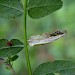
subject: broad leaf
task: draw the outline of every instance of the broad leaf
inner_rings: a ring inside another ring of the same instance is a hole
[[[71,61],[60,60],[56,60],[52,62],[47,62],[40,65],[36,68],[33,74],[34,75],[45,75],[49,74],[49,75],[53,73],[61,73],[61,75],[74,75],[75,73],[74,69],[75,71],[75,63]],[[72,72],[73,72],[73,73],[72,74]]]
[[[22,3],[21,4],[20,0],[0,0],[0,17],[5,18],[14,18],[19,16],[23,14],[23,10]]]
[[[41,34],[43,35],[39,35],[31,36],[31,37],[28,41],[29,45],[32,46],[37,45],[44,44],[52,42],[57,39],[58,39],[66,34],[66,33],[65,29],[64,31],[57,31],[53,33],[49,33],[49,32]]]
[[[1,39],[0,42],[0,57],[9,57],[20,52],[23,48],[24,47],[22,42],[16,39],[11,39],[13,40],[9,41],[5,39]]]
[[[71,69],[61,70],[59,73],[62,75],[75,75],[75,68]]]
[[[29,0],[28,7],[28,13],[31,18],[33,18],[37,19],[45,16],[48,15],[53,12],[61,8],[63,3],[61,0]]]

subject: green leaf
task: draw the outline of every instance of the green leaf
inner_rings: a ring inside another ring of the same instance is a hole
[[[71,69],[67,69],[62,71],[61,69],[60,73],[62,75],[75,75],[75,68]]]
[[[17,60],[18,56],[19,55],[15,55],[9,59],[11,60],[9,61],[13,61]]]
[[[52,73],[48,74],[45,75],[56,75]]]
[[[20,52],[23,48],[24,46],[22,42],[17,39],[13,39],[10,41],[9,41],[6,39],[1,39],[0,42],[0,57],[9,57]]]
[[[61,0],[29,0],[28,7],[28,13],[31,18],[37,19],[48,15],[61,8],[63,3]]]
[[[75,63],[71,61],[65,61],[65,60],[56,60],[52,62],[47,62],[47,63],[44,63],[38,66],[35,70],[34,72],[33,75],[47,75],[47,74],[52,74],[52,73],[61,73],[61,75],[72,75],[75,74],[75,71],[74,70],[75,70]],[[73,73],[72,72],[73,72]],[[72,74],[71,73],[72,73]]]
[[[20,0],[0,0],[0,17],[5,18],[14,18],[22,15],[23,14],[23,10],[22,3],[21,4]]]

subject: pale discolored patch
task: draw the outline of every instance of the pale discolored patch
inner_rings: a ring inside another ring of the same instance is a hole
[[[57,39],[58,39],[66,34],[67,31],[65,30],[61,31],[57,31],[53,33],[48,33],[50,32],[44,33],[41,35],[37,35],[31,36],[29,40],[28,39],[29,46],[39,45],[40,44],[44,44],[52,42]]]

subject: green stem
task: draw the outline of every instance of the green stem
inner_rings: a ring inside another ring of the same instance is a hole
[[[24,11],[24,33],[25,39],[24,44],[25,42],[25,51],[26,59],[28,70],[29,75],[32,75],[31,67],[30,63],[28,50],[27,41],[27,30],[25,29],[27,29],[26,25],[27,21],[27,4],[28,0],[25,0]]]
[[[10,70],[12,71],[13,75],[17,75],[13,67],[12,66]]]

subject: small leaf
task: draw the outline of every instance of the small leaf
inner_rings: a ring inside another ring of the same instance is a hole
[[[29,46],[39,45],[40,44],[44,44],[52,42],[57,39],[58,39],[66,34],[66,33],[65,29],[64,31],[57,31],[53,33],[50,34],[49,32],[47,33],[43,33],[45,34],[40,35],[30,36],[32,37],[28,40]]]
[[[34,72],[33,75],[47,75],[48,73],[49,75],[53,73],[61,73],[61,75],[72,75],[75,74],[75,71],[74,71],[75,70],[75,62],[72,62],[72,61],[65,61],[65,60],[56,60],[52,62],[46,62],[46,63],[44,63],[38,66],[35,70]],[[72,70],[71,69],[72,69]],[[73,73],[72,72],[73,72]],[[72,74],[71,74],[72,73]]]
[[[11,60],[9,61],[13,61],[17,60],[18,56],[19,55],[15,55],[9,59]]]
[[[57,10],[61,8],[63,3],[61,0],[29,0],[28,7],[28,13],[31,18],[37,19],[48,15]]]
[[[23,48],[24,46],[22,42],[17,39],[13,39],[10,41],[9,41],[6,39],[1,39],[0,42],[0,57],[9,57],[20,52]],[[11,42],[12,44],[12,46],[8,45],[8,42]]]
[[[5,18],[12,18],[20,16],[23,14],[23,9],[22,4],[20,0],[0,0],[0,17]]]

